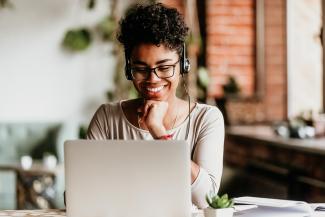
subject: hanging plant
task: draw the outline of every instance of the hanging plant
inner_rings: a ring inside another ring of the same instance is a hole
[[[97,28],[98,32],[100,33],[103,40],[106,41],[112,41],[114,36],[114,34],[116,27],[116,22],[113,16],[108,16],[103,19],[103,20],[98,23]]]
[[[3,8],[13,8],[13,6],[12,2],[9,1],[11,0],[0,0],[0,9]]]
[[[63,41],[63,47],[71,51],[82,51],[88,48],[92,41],[92,38],[90,32],[85,28],[82,28],[78,29],[68,30],[65,35]]]
[[[89,0],[89,1],[87,6],[89,10],[90,10],[94,9],[96,5],[96,1],[94,0]]]

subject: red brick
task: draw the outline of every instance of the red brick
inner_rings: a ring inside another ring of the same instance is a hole
[[[254,70],[255,65],[252,65],[240,66],[232,64],[233,65],[231,65],[228,67],[232,69],[230,70],[237,71],[242,71],[247,73],[254,74],[255,72],[255,68]]]
[[[285,77],[285,73],[283,72],[286,70],[285,65],[281,65],[267,64],[265,70],[267,72],[268,76],[273,76],[273,75]]]
[[[252,38],[255,37],[255,32],[252,28],[248,26],[244,26],[222,25],[210,25],[207,30],[208,30],[209,35],[215,35],[219,34],[226,35],[242,35],[252,37]]]
[[[281,45],[268,46],[268,49],[265,50],[265,55],[268,56],[278,55],[281,56],[285,56],[285,51],[283,45],[284,44],[279,44]]]
[[[255,49],[251,46],[227,45],[229,46],[219,47],[220,46],[215,47],[211,46],[207,48],[207,54],[210,55],[216,54],[219,55],[248,55],[252,56],[255,55]]]
[[[284,26],[278,25],[278,24],[275,26],[269,26],[265,28],[265,37],[267,38],[271,38],[275,36],[284,36],[286,35],[285,32]]]
[[[285,64],[285,60],[283,56],[277,55],[273,55],[271,56],[272,55],[268,56],[267,63],[268,64],[281,65]]]
[[[225,5],[238,6],[238,5],[245,6],[250,6],[254,5],[254,0],[208,0],[207,2],[209,3],[206,3],[210,6],[212,6],[216,7],[221,5]]]
[[[244,36],[231,35],[227,36],[221,35],[217,35],[219,36],[214,36],[208,39],[209,43],[213,45],[220,45],[218,46],[231,45],[235,46],[237,45],[241,46],[242,45],[254,46],[255,44],[255,42],[253,38],[252,37]],[[276,40],[274,43],[278,43]]]
[[[242,56],[238,57],[236,56],[229,58],[221,56],[217,57],[212,59],[213,58],[211,58],[207,60],[207,63],[210,65],[229,64],[244,65],[253,65],[254,63],[253,57],[246,57]]]
[[[277,46],[278,45],[283,46],[285,42],[286,39],[283,37],[275,35],[274,37],[266,37],[265,39],[266,45],[264,46],[269,47],[272,49],[273,46]]]
[[[277,21],[281,20],[281,23],[285,18],[285,11],[283,9],[279,8],[279,9],[266,10],[265,13],[266,19],[264,19],[268,21],[271,20],[277,20]]]
[[[228,81],[228,76],[232,75],[236,77],[242,89],[242,93],[246,95],[253,94],[255,83],[255,57],[256,53],[255,48],[255,8],[254,0],[211,0],[207,2],[207,25],[206,29],[207,33],[207,54],[207,66],[210,72],[211,80],[209,87],[209,96],[222,96],[222,84]],[[264,68],[265,86],[265,96],[263,100],[263,107],[265,107],[265,113],[270,121],[275,120],[282,120],[286,115],[286,49],[285,4],[285,0],[265,0],[265,64]]]
[[[265,8],[282,8],[280,9],[284,8],[285,4],[285,0],[265,0]]]
[[[254,74],[249,71],[241,70],[235,70],[231,67],[230,67],[225,70],[221,69],[217,67],[215,68],[209,68],[210,74],[211,77],[224,76],[232,75],[235,76],[241,76],[246,77],[246,80],[251,81],[255,80],[254,79]]]
[[[254,14],[254,9],[253,7],[249,7],[243,6],[245,7],[239,6],[235,7],[225,6],[218,6],[216,7],[208,7],[207,10],[207,15],[209,16],[213,16],[217,15],[226,16],[230,15],[237,16],[248,15],[246,16],[254,17],[255,13]]]
[[[250,16],[214,16],[208,19],[211,19],[207,22],[214,25],[236,25],[234,26],[243,25],[253,25],[255,24],[255,20]]]

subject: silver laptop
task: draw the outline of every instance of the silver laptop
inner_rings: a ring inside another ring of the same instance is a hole
[[[190,152],[188,144],[184,141],[180,141],[170,140],[166,141],[122,140],[108,140],[104,141],[86,140],[65,141],[65,171],[67,214],[68,217],[191,217],[191,211],[190,164]]]

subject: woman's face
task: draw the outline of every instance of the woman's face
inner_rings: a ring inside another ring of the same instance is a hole
[[[139,77],[137,79],[133,79],[133,83],[135,87],[139,93],[142,97],[148,100],[167,101],[176,97],[176,91],[178,84],[180,75],[180,71],[179,56],[177,52],[173,50],[168,49],[163,45],[157,46],[153,44],[141,44],[133,48],[131,55],[131,64],[132,72],[142,72],[144,73],[139,75],[144,78],[139,79]],[[158,67],[155,71],[153,70],[149,73],[150,68],[151,69]],[[148,76],[143,76],[145,73]],[[156,75],[157,73],[161,78]],[[169,78],[162,78],[167,77]]]

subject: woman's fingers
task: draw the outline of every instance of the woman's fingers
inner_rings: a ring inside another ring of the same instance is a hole
[[[143,108],[143,112],[142,117],[145,117],[143,118],[147,117],[148,114],[151,106],[151,104],[145,103]]]
[[[163,101],[146,100],[145,102],[144,100],[144,105],[137,111],[140,111],[139,122],[144,123],[148,126],[156,125],[161,126],[163,125],[163,120],[166,114],[167,109],[168,107],[168,103]]]

